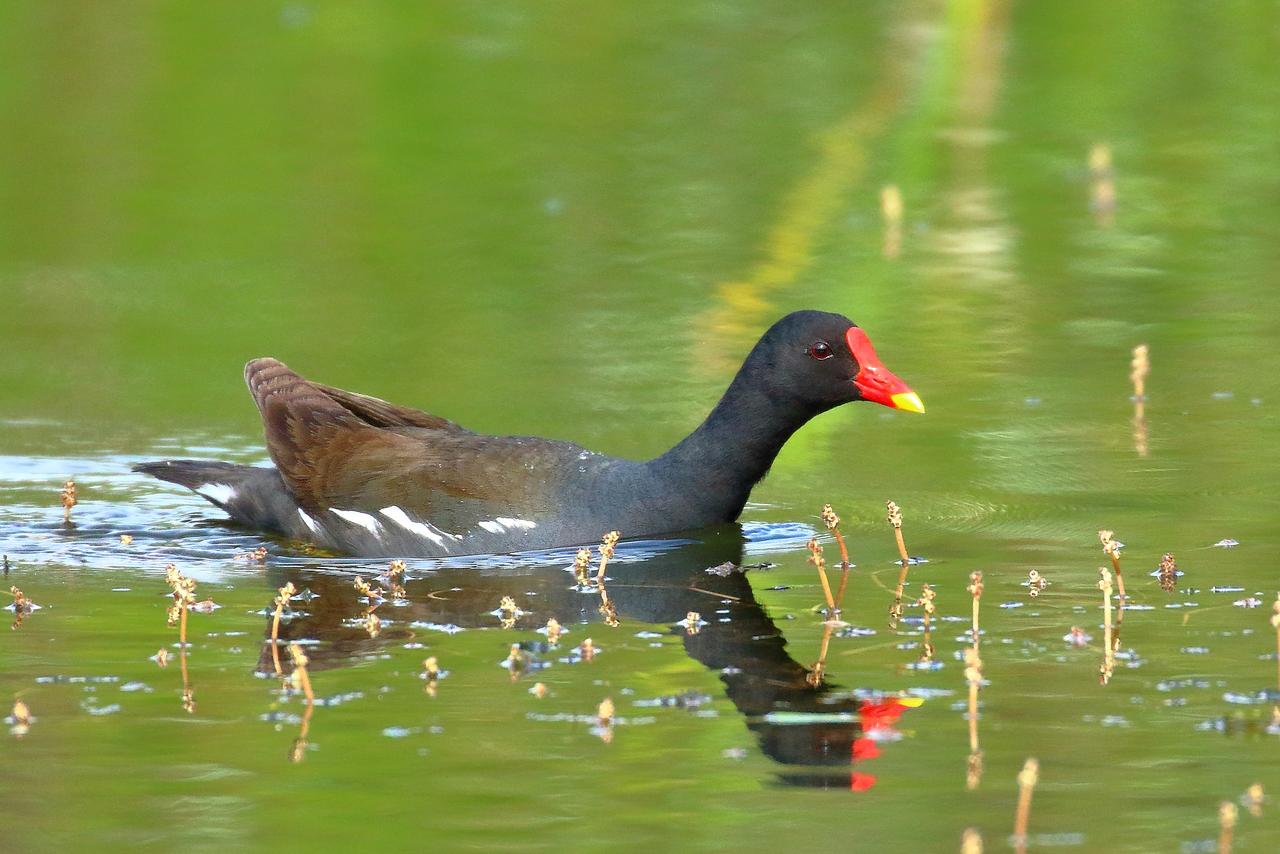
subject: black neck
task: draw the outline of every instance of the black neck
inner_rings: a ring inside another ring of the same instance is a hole
[[[713,410],[696,430],[669,451],[646,464],[673,500],[687,501],[699,524],[734,521],[744,505],[754,484],[765,476],[779,451],[792,434],[821,410],[766,388],[748,369],[750,361],[743,367]]]

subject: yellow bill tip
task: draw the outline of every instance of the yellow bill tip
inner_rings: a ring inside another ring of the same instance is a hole
[[[923,414],[925,410],[923,403],[917,394],[912,392],[891,395],[892,407],[903,410]]]

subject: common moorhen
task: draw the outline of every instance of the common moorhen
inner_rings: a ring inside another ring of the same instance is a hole
[[[783,317],[763,335],[712,412],[696,430],[663,455],[642,463],[599,454],[568,442],[531,437],[479,435],[437,416],[306,380],[273,358],[255,359],[246,365],[245,378],[262,416],[273,468],[180,459],[140,464],[134,470],[193,489],[241,523],[345,553],[362,556],[437,556],[511,552],[586,543],[615,528],[629,537],[667,534],[733,521],[787,439],[812,417],[841,404],[860,399],[914,412],[925,411],[918,396],[882,365],[864,331],[842,315],[802,310]]]

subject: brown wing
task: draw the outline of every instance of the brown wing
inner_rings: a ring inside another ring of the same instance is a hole
[[[542,504],[546,488],[567,457],[582,449],[562,443],[544,443],[555,448],[533,446],[521,438],[478,436],[444,419],[369,397],[323,386],[304,379],[276,359],[252,360],[245,368],[246,381],[263,417],[268,452],[302,507],[317,511],[334,507],[372,512],[392,504],[420,517],[466,520],[476,507],[523,507],[534,513]]]
[[[371,426],[392,429],[399,427],[409,427],[469,434],[464,428],[449,420],[407,407],[400,406],[374,397],[347,391],[312,382],[313,387]]]

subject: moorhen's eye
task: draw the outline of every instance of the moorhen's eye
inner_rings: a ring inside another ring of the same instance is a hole
[[[807,353],[813,358],[817,360],[825,360],[830,358],[834,355],[830,346],[827,342],[819,340],[813,344],[808,348]]]

